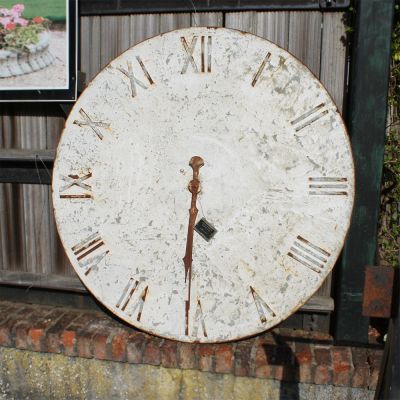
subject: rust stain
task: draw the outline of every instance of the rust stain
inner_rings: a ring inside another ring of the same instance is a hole
[[[193,156],[190,161],[189,164],[193,171],[193,179],[189,182],[188,189],[191,194],[191,207],[189,210],[189,219],[187,235],[186,248],[185,256],[183,258],[185,273],[185,282],[188,282],[188,299],[185,303],[185,334],[189,335],[189,317],[191,293],[192,267],[193,240],[194,234],[194,229],[198,210],[196,206],[197,196],[200,191],[199,171],[202,166],[204,166],[204,160],[198,156]]]
[[[100,247],[104,245],[104,242],[102,241],[95,246],[91,248],[86,252],[79,256],[77,259],[79,261],[94,251]]]
[[[365,270],[365,275],[363,297],[363,303],[362,314],[369,317],[390,318],[391,316],[392,302],[394,279],[394,269],[389,267],[367,266]]]

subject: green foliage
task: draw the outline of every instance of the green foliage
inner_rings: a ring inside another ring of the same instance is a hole
[[[389,97],[388,99],[390,123],[387,130],[385,149],[381,197],[381,211],[379,220],[378,241],[378,261],[380,265],[398,266],[399,262],[400,242],[400,7],[396,3],[394,25],[392,33],[392,61],[390,75]]]
[[[10,48],[24,51],[28,51],[28,45],[34,44],[38,43],[39,39],[39,33],[45,29],[43,25],[39,24],[30,24],[24,27],[18,27],[13,31],[6,34],[3,38],[4,42],[0,42],[0,47],[5,49]]]
[[[0,7],[10,8],[14,5],[18,3],[22,3],[25,7],[24,14],[23,14],[25,18],[31,19],[37,16],[41,16],[49,19],[53,21],[61,22],[65,22],[66,18],[66,0],[0,0]]]
[[[385,148],[384,171],[383,176],[381,198],[381,212],[379,222],[378,248],[379,262],[382,265],[394,266],[398,265],[398,260],[400,248],[400,155],[400,130],[398,126],[394,126],[388,130]]]

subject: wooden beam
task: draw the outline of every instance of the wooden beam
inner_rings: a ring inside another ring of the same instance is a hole
[[[29,288],[37,288],[57,290],[82,293],[89,293],[77,276],[72,277],[59,275],[43,274],[26,272],[16,271],[0,270],[0,285],[21,286]]]
[[[52,169],[55,156],[55,150],[51,149],[0,149],[0,183],[17,183],[40,184],[51,184]]]
[[[0,285],[17,286],[31,288],[56,290],[88,294],[90,294],[77,276],[72,277],[57,275],[49,275],[34,273],[16,271],[0,270]],[[324,313],[333,311],[334,307],[333,299],[329,297],[317,296],[313,296],[306,304],[301,307],[300,311],[305,312],[309,312]]]
[[[334,334],[336,342],[356,343],[363,344],[368,343],[368,334],[369,318],[362,316],[362,303],[365,265],[375,265],[378,215],[380,208],[380,189],[383,163],[390,61],[392,24],[394,12],[394,0],[359,0],[355,2],[356,8],[356,23],[351,64],[349,110],[347,118],[353,150],[356,175],[356,193],[352,222],[343,251],[341,262],[336,270],[336,308]]]
[[[258,11],[292,11],[296,10],[301,11],[338,11],[346,9],[350,6],[350,0],[248,0],[196,0],[193,4],[187,0],[137,0],[133,1],[123,0],[80,0],[80,16],[97,15],[112,15],[142,13],[166,13],[189,12],[221,12]]]
[[[26,162],[53,162],[55,158],[56,149],[6,149],[2,148],[0,151],[0,161]]]

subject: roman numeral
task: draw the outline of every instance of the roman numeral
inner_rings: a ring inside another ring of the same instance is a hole
[[[200,72],[211,72],[212,58],[211,59],[212,51],[212,36],[201,36],[200,39],[201,52],[200,57]],[[189,46],[185,38],[186,37],[181,37],[181,42],[186,55],[181,73],[182,74],[186,73],[190,64],[192,68],[195,73],[199,73],[199,69],[194,59],[194,53],[198,40],[198,36],[194,36]]]
[[[326,104],[325,103],[321,103],[309,111],[300,116],[291,122],[291,125],[295,126],[294,127],[296,132],[300,131],[301,130],[315,122],[321,118],[329,112],[329,110],[323,110]]]
[[[266,323],[267,321],[267,316],[272,318],[276,316],[276,314],[271,308],[259,295],[252,286],[250,286],[250,290],[254,300],[260,319],[262,323]]]
[[[89,126],[92,130],[98,137],[101,141],[104,137],[100,129],[101,128],[107,129],[111,126],[109,125],[111,124],[100,121],[96,121],[92,120],[86,112],[81,108],[78,113],[82,116],[83,120],[84,121],[75,120],[73,123],[81,127]]]
[[[136,86],[137,85],[143,88],[144,89],[148,89],[147,85],[136,78],[133,72],[132,62],[128,61],[127,64],[127,70],[123,68],[119,67],[116,69],[118,70],[122,73],[129,79],[131,91],[131,96],[134,97],[137,95],[137,91]],[[150,85],[151,85],[155,84],[144,64],[138,55],[137,57],[136,55],[136,59]]]
[[[310,269],[318,273],[322,271],[330,255],[330,253],[318,246],[310,242],[301,236],[298,236],[288,252],[288,256]]]
[[[255,87],[268,63],[268,68],[266,68],[273,72],[271,73],[273,74],[285,63],[285,59],[281,56],[280,59],[278,66],[274,67],[270,61],[271,61],[271,54],[272,53],[268,52],[262,62],[259,68],[254,76],[252,81],[251,84],[254,88]]]
[[[88,172],[87,174],[80,175],[76,175],[72,174],[67,176],[63,176],[62,179],[67,183],[61,187],[59,191],[60,193],[66,191],[74,186],[76,186],[87,191],[84,193],[80,193],[60,194],[60,198],[64,199],[67,198],[92,198],[92,193],[91,195],[92,190],[91,186],[83,182],[92,177],[92,172]]]
[[[132,299],[136,293],[139,293],[139,287],[141,286],[142,282],[133,278],[130,278],[121,295],[116,305],[116,307],[125,312],[127,308],[128,304],[134,304],[127,313],[131,317],[137,310],[138,312],[136,318],[137,321],[140,321],[144,305],[148,292],[148,286],[146,286],[135,300],[131,302]]]
[[[202,308],[200,300],[197,300],[197,304],[195,313],[194,317],[193,326],[192,336],[198,337],[198,334],[199,326],[201,326],[201,332],[204,337],[208,337],[207,334]]]
[[[347,190],[348,186],[347,182],[347,178],[333,177],[308,177],[309,183],[309,194],[312,195],[327,195],[325,196],[338,195],[347,196],[348,194]]]
[[[79,267],[83,269],[86,276],[92,269],[92,268],[97,266],[109,252],[109,250],[106,250],[100,253],[101,252],[96,251],[106,245],[104,243],[98,232],[96,232],[85,239],[76,245],[71,248],[74,253],[79,264]],[[87,257],[90,255],[95,252],[91,257]]]

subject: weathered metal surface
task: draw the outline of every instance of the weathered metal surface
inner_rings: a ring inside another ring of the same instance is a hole
[[[360,0],[355,2],[356,10],[356,25],[353,40],[352,66],[350,80],[350,90],[349,107],[347,115],[355,163],[357,191],[352,222],[337,272],[336,310],[335,337],[338,341],[345,342],[368,343],[369,320],[362,315],[362,304],[364,281],[364,266],[375,264],[378,218],[380,207],[380,196],[385,137],[387,121],[386,117],[390,59],[392,23],[394,12],[394,0]]]
[[[332,268],[341,249],[349,223],[354,195],[353,167],[350,145],[342,120],[327,92],[307,68],[287,52],[259,37],[228,29],[190,28],[161,35],[133,47],[108,65],[92,82],[72,110],[58,148],[53,178],[53,199],[59,232],[67,253],[77,273],[89,290],[114,313],[131,324],[158,335],[185,341],[210,342],[232,340],[260,332],[275,325],[299,308],[319,287]],[[188,335],[185,334],[186,304],[189,288],[182,259],[187,241],[188,184],[193,174],[187,160],[197,153],[205,160],[200,178],[202,189],[197,198],[200,212],[219,232],[208,242],[199,236],[194,236]],[[70,175],[78,176],[77,181],[91,172],[91,178],[84,181],[91,189],[76,184],[63,191]],[[130,61],[134,80],[120,72]],[[83,195],[89,191],[91,198],[62,198],[61,195]],[[139,58],[152,78],[152,85],[140,63]]]
[[[363,307],[362,314],[365,316],[370,317],[391,318],[394,276],[394,269],[386,267],[372,266],[367,266],[365,269],[365,278],[363,294]]]

